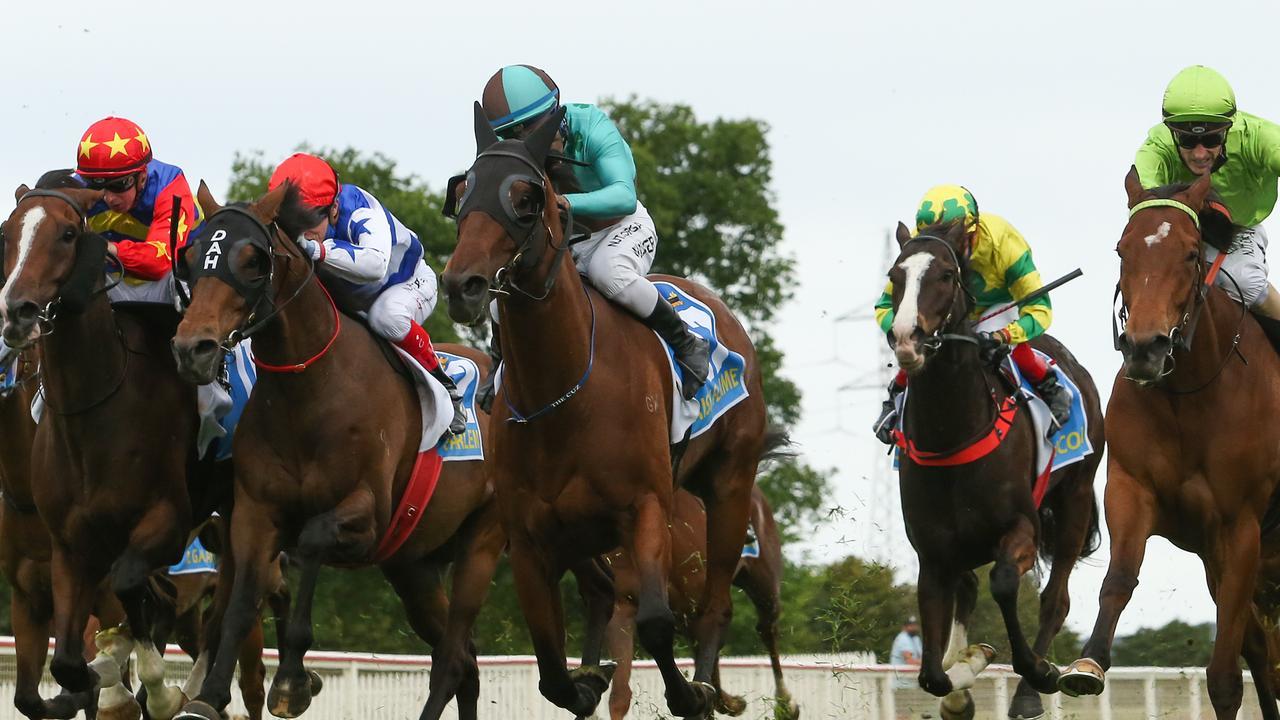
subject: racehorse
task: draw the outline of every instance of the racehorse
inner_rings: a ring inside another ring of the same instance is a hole
[[[206,517],[230,483],[212,464],[194,461],[196,414],[194,389],[179,379],[167,345],[178,319],[171,307],[110,305],[103,269],[107,240],[87,230],[85,213],[104,193],[75,187],[28,189],[25,185],[17,189],[17,205],[5,225],[4,338],[11,347],[26,348],[37,340],[45,398],[45,414],[34,435],[32,454],[33,499],[52,537],[51,564],[56,645],[51,671],[61,686],[74,693],[91,691],[98,679],[82,657],[84,628],[98,589],[106,578],[125,609],[130,634],[116,646],[125,657],[136,640],[141,680],[148,692],[151,717],[169,718],[180,701],[178,689],[163,686],[163,666],[153,634],[156,619],[171,609],[167,600],[154,589],[150,575],[180,558],[196,518]],[[126,716],[139,710],[128,695],[122,705],[99,704],[99,717]]]
[[[291,241],[305,229],[290,220],[299,197],[288,183],[252,204],[220,207],[202,183],[198,196],[202,207],[211,212],[200,239],[185,251],[186,272],[193,283],[189,306],[172,346],[184,378],[205,383],[217,370],[228,339],[252,334],[260,375],[237,428],[233,456],[236,472],[235,509],[231,521],[231,551],[237,568],[230,606],[221,630],[223,645],[239,643],[258,607],[269,562],[285,548],[301,572],[293,612],[279,630],[281,661],[267,700],[273,715],[292,718],[306,710],[319,686],[319,675],[305,671],[302,658],[312,642],[311,606],[319,568],[324,563],[346,566],[369,565],[388,530],[417,458],[423,422],[414,384],[363,325],[342,313],[316,277],[310,259]],[[434,648],[430,696],[422,716],[436,718],[456,691],[462,718],[475,718],[479,690],[478,667],[469,634],[504,544],[491,489],[480,462],[445,462],[432,500],[400,550],[375,560],[403,602],[412,628]],[[228,702],[233,659],[219,652],[196,700],[188,704],[181,716],[216,720]],[[226,261],[217,263],[224,273],[206,272],[204,257],[212,248],[213,238],[224,238]],[[483,372],[488,359],[467,347],[440,346],[476,361]],[[443,589],[443,566],[453,561],[452,604]]]
[[[771,508],[758,486],[753,489],[750,526],[756,537],[758,554],[741,558],[734,584],[743,590],[756,608],[758,633],[770,657],[775,683],[775,719],[780,720],[799,720],[799,709],[785,686],[777,644],[783,562],[780,538]],[[695,495],[683,490],[675,492],[671,533],[673,565],[669,589],[672,607],[683,633],[687,636],[698,615],[698,602],[702,594],[706,553],[706,527],[705,508]],[[609,698],[610,717],[614,720],[625,718],[633,697],[628,683],[634,651],[634,624],[638,580],[634,568],[622,551],[609,556],[615,580],[616,605],[608,627],[607,641],[610,654],[618,663]],[[712,682],[718,693],[717,711],[734,716],[742,715],[746,708],[746,700],[724,691],[717,670]]]
[[[1143,190],[1135,169],[1124,180],[1131,215],[1116,247],[1121,260],[1118,288],[1124,325],[1116,328],[1116,346],[1125,359],[1115,381],[1107,412],[1108,476],[1105,503],[1112,555],[1101,590],[1098,616],[1090,638],[1060,683],[1069,695],[1101,693],[1117,623],[1136,586],[1148,537],[1157,534],[1201,558],[1217,608],[1216,639],[1207,672],[1208,693],[1218,719],[1235,718],[1242,701],[1243,681],[1238,659],[1243,655],[1251,671],[1264,718],[1279,719],[1267,636],[1270,625],[1255,614],[1255,594],[1273,589],[1258,582],[1265,515],[1280,482],[1280,426],[1263,420],[1280,413],[1280,361],[1255,317],[1211,282],[1219,267],[1205,262],[1204,242],[1226,252],[1235,230],[1224,207],[1213,198],[1208,174],[1193,184]]]
[[[714,708],[715,692],[710,683],[731,611],[729,589],[741,552],[756,468],[764,447],[765,413],[759,368],[746,332],[714,293],[685,279],[665,278],[712,309],[725,343],[744,355],[748,396],[703,434],[686,443],[675,474],[671,449],[672,371],[654,334],[584,284],[565,257],[571,219],[562,215],[544,168],[559,119],[550,118],[526,140],[498,141],[477,102],[475,109],[477,154],[459,204],[456,184],[446,199],[458,216],[458,244],[442,278],[452,320],[472,324],[481,318],[493,291],[498,297],[504,375],[490,430],[494,449],[487,462],[495,481],[520,603],[537,654],[542,694],[555,704],[582,716],[591,715],[609,681],[609,670],[589,663],[570,674],[566,667],[564,625],[558,583],[564,572],[589,558],[622,546],[635,562],[639,581],[637,628],[641,644],[656,659],[666,686],[668,708],[677,716],[704,716]],[[669,524],[676,484],[686,486],[706,501],[708,530],[707,576],[695,632],[697,651],[693,686],[678,671],[673,652],[675,621],[666,596],[671,561]]]
[[[1069,611],[1068,578],[1076,562],[1097,548],[1099,532],[1093,481],[1102,450],[1103,424],[1097,391],[1089,374],[1056,339],[1042,334],[1031,345],[1049,354],[1080,387],[1094,453],[1053,473],[1041,505],[1031,486],[1041,469],[1036,467],[1036,432],[1030,411],[981,354],[967,323],[973,303],[965,284],[967,265],[965,229],[961,222],[923,228],[915,237],[900,223],[896,235],[902,250],[890,271],[896,320],[890,337],[899,365],[909,373],[909,394],[903,416],[903,443],[913,450],[901,453],[900,488],[906,531],[919,559],[918,594],[923,650],[920,687],[942,699],[943,718],[973,718],[974,704],[967,687],[995,653],[990,646],[967,647],[966,625],[977,600],[976,568],[994,561],[989,584],[1008,631],[1014,668],[1022,678],[1008,713],[1012,718],[1042,717],[1040,693],[1056,693],[1058,670],[1043,658]],[[1016,614],[1020,577],[1035,566],[1038,552],[1053,567],[1041,596],[1039,632],[1030,646]]]

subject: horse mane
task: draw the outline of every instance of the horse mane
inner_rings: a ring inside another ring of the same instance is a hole
[[[84,187],[83,183],[78,180],[74,174],[74,170],[69,168],[57,169],[46,172],[36,181],[35,189],[76,189]]]
[[[1202,240],[1223,253],[1229,249],[1233,237],[1242,228],[1233,222],[1232,218],[1222,210],[1225,205],[1216,190],[1210,188],[1203,207],[1197,209],[1200,219]],[[1176,195],[1185,192],[1191,187],[1192,183],[1180,182],[1147,189],[1148,192],[1161,199],[1171,199]]]
[[[297,238],[306,230],[314,227],[327,217],[328,208],[317,208],[304,204],[299,190],[293,182],[286,181],[286,191],[278,211],[276,222],[289,238]]]

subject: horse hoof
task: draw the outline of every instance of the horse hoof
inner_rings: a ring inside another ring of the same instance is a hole
[[[1065,672],[1060,674],[1057,684],[1058,690],[1071,697],[1078,697],[1084,695],[1100,695],[1105,687],[1105,674],[1099,664],[1088,658],[1082,658],[1072,663]]]
[[[1040,694],[1032,689],[1029,684],[1024,683],[1019,685],[1008,711],[1008,719],[1013,720],[1040,720],[1046,716],[1041,699]]]
[[[181,689],[173,686],[165,686],[156,695],[148,694],[146,705],[148,716],[153,720],[171,720],[181,708],[187,705],[189,699]]]
[[[701,681],[691,681],[690,686],[696,694],[701,697],[700,707],[693,714],[682,716],[687,720],[709,720],[713,715],[719,693],[712,685]]]
[[[1047,661],[1042,660],[1041,663],[1045,669],[1043,671],[1034,673],[1028,682],[1036,691],[1042,694],[1051,695],[1059,691],[1059,681],[1062,675],[1060,669]]]
[[[271,686],[267,699],[267,705],[271,714],[279,718],[296,718],[309,708],[313,697],[312,688],[315,678],[314,673],[310,672],[303,676],[307,679],[307,687],[303,688],[295,687],[293,682],[287,679],[282,679],[278,676]]]
[[[204,702],[196,700],[187,703],[178,714],[174,716],[173,720],[222,720],[222,715],[211,706]]]
[[[801,715],[800,706],[793,700],[789,700],[784,704],[779,704],[775,709],[774,716],[776,720],[799,720]]]
[[[742,715],[746,711],[747,703],[744,698],[726,693],[721,690],[718,694],[717,698],[716,709],[718,713],[735,717]]]
[[[133,697],[129,697],[125,702],[109,707],[99,707],[97,711],[97,718],[100,720],[139,720],[142,716],[142,709],[138,702]]]
[[[944,720],[971,720],[975,717],[976,711],[975,704],[969,691],[964,691],[962,697],[962,702],[957,709],[954,702],[948,702],[949,698],[944,698],[940,704],[940,717]]]
[[[309,680],[310,690],[312,697],[318,696],[322,691],[324,684],[323,678],[316,671],[310,670],[307,673]]]

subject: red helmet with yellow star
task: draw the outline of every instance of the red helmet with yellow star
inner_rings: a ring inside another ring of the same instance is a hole
[[[85,132],[80,142],[77,157],[77,173],[83,177],[107,178],[123,176],[143,169],[152,159],[152,152],[148,137],[136,123],[123,118],[107,117],[92,124]]]
[[[287,181],[291,182],[298,188],[303,203],[310,207],[326,208],[333,204],[339,190],[339,181],[336,171],[324,160],[317,156],[305,153],[295,153],[277,167],[270,178],[267,190],[272,190]]]

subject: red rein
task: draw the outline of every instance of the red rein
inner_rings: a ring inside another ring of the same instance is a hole
[[[273,365],[262,362],[255,353],[253,357],[254,364],[263,371],[282,373],[301,373],[317,362],[328,353],[337,340],[341,328],[340,315],[335,303],[329,292],[322,283],[318,283],[332,307],[335,327],[331,338],[319,352],[310,358],[300,363],[287,365]]]

